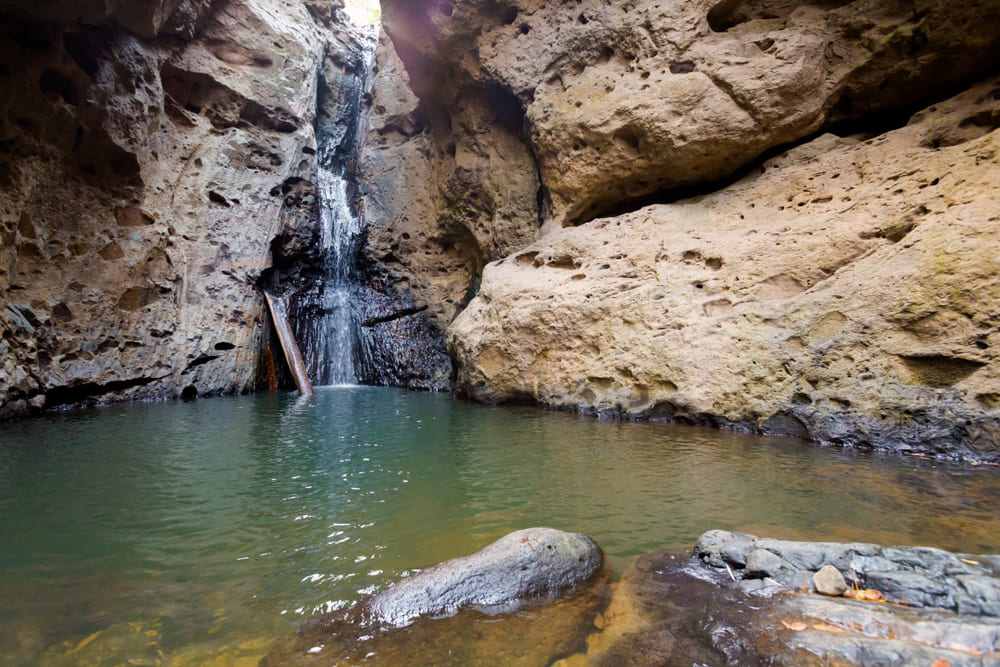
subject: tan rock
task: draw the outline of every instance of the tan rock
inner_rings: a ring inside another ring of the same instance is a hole
[[[735,184],[708,195],[553,232],[524,251],[485,267],[481,292],[448,330],[449,345],[459,364],[458,387],[466,395],[489,401],[529,398],[550,406],[637,417],[655,417],[811,437],[825,443],[917,451],[937,455],[1000,459],[997,419],[1000,373],[997,358],[1000,236],[997,232],[1000,137],[994,130],[1000,82],[993,80],[915,116],[911,125],[866,140],[826,135],[769,160]]]
[[[813,575],[813,585],[817,593],[829,596],[841,596],[847,589],[846,581],[840,571],[835,567],[831,565],[825,565]]]
[[[769,150],[813,135],[819,130],[863,119],[875,129],[904,122],[906,111],[973,82],[1000,47],[1000,14],[990,1],[929,3],[916,7],[887,1],[799,3],[782,0],[640,0],[624,3],[463,0],[383,0],[383,22],[393,44],[383,43],[367,141],[360,158],[366,219],[371,226],[366,255],[397,313],[420,309],[436,329],[445,327],[478,290],[483,265],[520,251],[541,233],[719,187]],[[798,279],[778,277],[766,288],[775,294],[798,289]],[[698,308],[723,316],[734,303],[723,296]]]
[[[497,101],[491,92],[476,87],[448,89],[452,99],[438,99],[438,93],[413,82],[389,39],[382,39],[378,52],[370,113],[359,161],[359,170],[365,219],[369,225],[367,255],[383,267],[395,287],[410,291],[419,307],[427,307],[430,319],[443,330],[470,297],[485,262],[502,257],[536,240],[538,229],[538,177],[529,148],[521,138],[520,119],[504,105],[517,104],[513,98]]]
[[[649,194],[727,177],[767,149],[808,135],[826,124],[933,99],[944,89],[970,81],[1000,47],[1000,13],[990,1],[927,3],[917,7],[887,1],[802,4],[784,0],[686,1],[641,0],[625,3],[464,0],[456,2],[385,1],[385,27],[408,55],[408,66],[425,101],[434,93],[454,106],[463,90],[499,89],[519,98],[539,173],[548,198],[547,217],[557,224],[579,224]],[[452,125],[464,118],[460,109],[451,112]]]
[[[271,241],[311,233],[316,221],[310,191],[315,165],[314,122],[318,75],[333,35],[315,22],[303,3],[290,0],[234,0],[207,12],[208,2],[186,1],[150,3],[3,3],[26,20],[19,37],[0,43],[5,65],[0,71],[0,326],[0,416],[20,413],[44,401],[47,407],[89,398],[114,399],[248,391],[254,386],[263,326],[263,301],[255,282],[271,264]],[[148,31],[123,22],[141,38],[115,25],[83,26],[76,19],[99,23],[127,9],[151,26]],[[195,38],[155,37],[161,27],[169,33]],[[34,18],[53,20],[55,24],[31,23]]]

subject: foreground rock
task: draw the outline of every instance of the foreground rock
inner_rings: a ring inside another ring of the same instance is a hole
[[[700,538],[695,548],[695,554],[705,565],[731,572],[739,588],[747,592],[769,594],[781,590],[814,591],[814,574],[828,567],[835,568],[854,590],[867,589],[878,590],[881,599],[914,607],[943,609],[966,615],[1000,617],[1000,556],[977,556],[951,553],[940,549],[924,547],[883,547],[874,544],[848,543],[795,542],[760,538],[750,535],[725,531],[709,531]]]
[[[658,418],[806,437],[825,443],[970,459],[1000,461],[1000,274],[996,258],[1000,255],[1000,131],[1000,80],[991,79],[963,94],[918,113],[904,127],[870,138],[827,134],[769,160],[740,181],[713,194],[668,205],[658,205],[549,234],[525,250],[486,267],[479,295],[452,325],[447,336],[458,365],[457,390],[483,401],[524,400],[609,415]]]
[[[390,587],[349,610],[312,621],[286,639],[260,664],[266,666],[293,664],[354,664],[373,657],[383,664],[412,665],[521,664],[530,665],[545,664],[580,650],[596,615],[606,602],[608,575],[600,548],[588,537],[545,528],[533,528],[512,533],[476,553],[435,565]]]
[[[1000,600],[1000,556],[971,556],[918,547],[892,548],[869,544],[787,542],[722,531],[710,531],[699,539],[694,558],[678,552],[663,551],[640,557],[629,567],[612,602],[599,622],[605,629],[588,640],[588,651],[567,661],[568,665],[662,664],[767,665],[929,665],[940,659],[951,665],[1000,665],[1000,618],[996,617]],[[813,573],[831,565],[843,572],[854,590],[877,586],[889,603],[830,597],[809,592]],[[757,569],[758,563],[772,563],[767,569]]]

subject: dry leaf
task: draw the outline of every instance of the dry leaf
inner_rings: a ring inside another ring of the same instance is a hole
[[[790,630],[796,631],[800,631],[804,630],[808,627],[805,623],[801,622],[795,622],[781,621],[782,625],[786,628]]]
[[[844,592],[844,597],[849,597],[857,600],[874,601],[881,601],[884,597],[881,592],[873,589],[862,589],[860,590],[850,589]]]
[[[819,631],[829,632],[841,634],[846,632],[841,628],[826,624],[814,624],[812,628]]]
[[[944,659],[936,659],[931,665],[931,667],[952,667],[948,661]]]
[[[961,561],[968,564],[976,565],[980,565],[980,562],[978,561],[962,558],[960,558]]]

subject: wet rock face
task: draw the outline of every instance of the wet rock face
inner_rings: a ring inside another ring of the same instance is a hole
[[[593,619],[606,602],[608,575],[600,548],[587,536],[543,528],[533,528],[512,533],[476,553],[435,565],[395,584],[344,613],[334,614],[311,622],[279,644],[260,664],[269,666],[299,664],[352,664],[373,658],[388,664],[546,664],[582,649],[584,638],[593,628]]]
[[[464,394],[486,401],[532,398],[542,404],[634,418],[658,418],[810,438],[826,443],[954,458],[1000,461],[1000,362],[998,358],[1000,286],[995,258],[1000,252],[996,221],[1000,134],[994,130],[1000,109],[1000,80],[991,79],[913,116],[905,126],[876,136],[826,134],[766,161],[736,183],[706,195],[552,232],[525,250],[486,267],[480,294],[452,325],[448,340],[459,367],[457,385]]]
[[[30,409],[84,401],[248,391],[254,386],[263,320],[263,302],[255,283],[272,262],[271,246],[289,251],[308,243],[315,225],[315,121],[318,73],[328,58],[327,43],[341,50],[347,43],[316,22],[304,3],[288,0],[170,0],[162,2],[54,3],[4,2],[0,107],[0,417],[22,414]],[[339,2],[322,4],[335,14]]]
[[[614,665],[628,659],[640,664],[787,665],[929,665],[940,659],[954,665],[990,665],[1000,647],[996,638],[1000,626],[993,606],[1000,595],[997,556],[960,555],[922,547],[891,548],[870,544],[788,542],[723,531],[710,531],[699,539],[694,558],[680,552],[662,551],[639,557],[629,566],[599,624],[604,630],[588,638],[588,649],[580,662],[589,665]],[[878,586],[887,603],[818,595],[811,591],[812,574],[826,567],[842,570],[853,588]],[[972,595],[978,600],[974,605],[940,605],[945,590],[954,598]],[[899,583],[908,578],[922,578],[925,597],[915,596],[913,587]],[[771,563],[762,570],[754,564]]]

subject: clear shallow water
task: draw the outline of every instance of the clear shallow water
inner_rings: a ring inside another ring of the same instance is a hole
[[[966,552],[1000,552],[1000,476],[995,468],[956,467],[910,458],[880,458],[813,447],[797,441],[761,438],[665,424],[607,422],[525,408],[492,408],[452,401],[446,396],[359,387],[322,389],[310,400],[283,393],[182,403],[140,404],[58,415],[0,426],[0,665],[254,665],[275,639],[312,615],[344,606],[420,567],[470,552],[515,529],[540,524],[590,534],[605,548],[619,574],[629,557],[658,548],[688,546],[707,528],[729,528],[780,537],[926,544]]]

